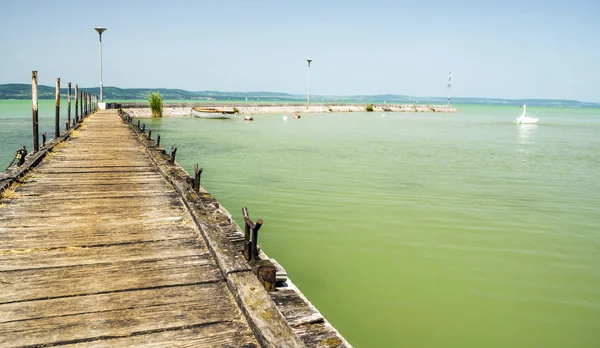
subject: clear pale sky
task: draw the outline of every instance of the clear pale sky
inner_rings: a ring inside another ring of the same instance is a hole
[[[188,90],[265,91],[305,94],[307,87],[307,58],[311,58],[311,95],[397,94],[416,96],[446,96],[447,74],[452,71],[452,96],[474,97],[572,99],[600,103],[600,1],[512,1],[400,1],[396,0],[340,1],[223,0],[219,1],[124,1],[79,1],[0,0],[0,83],[30,83],[31,70],[38,70],[40,84],[53,85],[56,77],[87,87],[99,86],[99,45],[95,25],[109,28],[103,35],[103,85],[125,88],[179,88]]]

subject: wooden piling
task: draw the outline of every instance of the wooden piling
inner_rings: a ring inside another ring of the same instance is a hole
[[[198,164],[195,164],[194,167],[194,180],[193,189],[197,192],[201,191],[200,190],[200,185],[201,175],[203,170],[201,167],[200,169]]]
[[[67,125],[66,129],[68,130],[70,128],[71,120],[71,82],[68,82],[68,96],[67,115]]]
[[[42,135],[42,146],[45,146],[46,142],[46,132],[43,132]]]
[[[157,147],[161,147],[160,146],[161,135],[159,134],[157,134]]]
[[[256,261],[258,254],[257,246],[258,232],[263,223],[262,219],[258,219],[256,223],[252,222],[249,216],[248,211],[245,206],[242,210],[245,226],[245,233],[244,237],[245,243],[245,254],[249,261]],[[252,232],[252,236],[250,238],[250,232]]]
[[[55,138],[58,138],[60,135],[60,78],[57,78],[56,81],[55,102]]]
[[[77,84],[75,84],[75,123],[79,122],[79,85]]]
[[[38,90],[37,92],[38,76],[37,71],[32,71],[32,104],[33,138],[33,153],[39,151],[39,137],[38,130],[39,132],[38,115]]]
[[[177,147],[173,146],[171,148],[171,153],[170,164],[173,165],[175,164],[175,160],[177,149]]]
[[[80,103],[80,119],[82,119],[84,118],[83,107],[83,102],[84,104],[83,97],[83,91],[78,92],[80,93],[79,97],[81,102]]]

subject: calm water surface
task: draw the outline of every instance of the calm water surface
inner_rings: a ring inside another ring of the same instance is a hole
[[[279,261],[302,291],[355,347],[594,347],[600,342],[600,136],[600,109],[528,108],[528,115],[541,118],[538,125],[515,125],[510,122],[522,112],[518,107],[459,106],[460,113],[385,113],[306,114],[299,120],[282,121],[282,115],[255,115],[252,124],[240,120],[206,120],[181,117],[142,121],[161,135],[163,146],[178,145],[177,159],[190,173],[195,162],[204,168],[202,183],[240,222],[241,208],[247,206],[252,217],[265,220],[259,242],[269,255]],[[30,141],[30,103],[0,101],[0,163],[9,163],[17,147]],[[49,101],[46,131],[50,134],[53,128],[53,101]],[[15,115],[17,108],[25,114]]]

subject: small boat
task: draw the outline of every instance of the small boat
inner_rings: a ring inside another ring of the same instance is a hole
[[[197,118],[216,119],[229,119],[233,117],[234,111],[228,111],[218,110],[213,108],[209,108],[193,107],[192,110],[192,115]]]
[[[523,112],[521,116],[517,118],[514,122],[516,124],[535,124],[538,120],[539,119],[525,116],[526,114],[526,106],[524,103],[523,108]]]
[[[253,121],[253,117],[251,116],[244,116],[244,121]]]
[[[294,118],[297,119],[301,118],[301,115],[297,113],[295,115],[294,113]]]

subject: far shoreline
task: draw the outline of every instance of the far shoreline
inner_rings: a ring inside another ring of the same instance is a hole
[[[227,105],[212,103],[165,103],[163,107],[163,116],[190,116],[192,107],[212,108],[223,111],[233,111],[237,110],[240,115],[277,114],[329,113],[366,112],[366,104],[314,104],[309,106],[298,104],[293,105],[287,104],[227,104]],[[455,112],[458,110],[448,105],[392,104],[387,104],[373,104],[373,112]],[[144,118],[145,117],[152,117],[150,109],[147,103],[119,103],[120,107],[129,114],[134,117]]]

